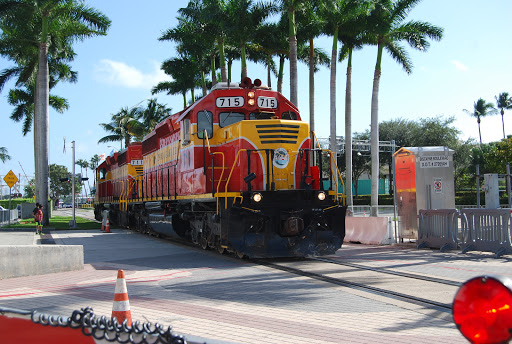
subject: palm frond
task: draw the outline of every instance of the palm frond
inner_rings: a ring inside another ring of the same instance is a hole
[[[413,65],[405,49],[401,46],[394,42],[389,42],[389,43],[385,45],[385,48],[393,59],[401,65],[406,73],[409,74],[412,72]]]

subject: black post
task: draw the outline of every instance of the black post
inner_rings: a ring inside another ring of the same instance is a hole
[[[211,163],[212,169],[212,196],[214,196],[216,191],[215,188],[215,182],[214,177],[215,169],[214,158],[214,154],[211,154],[212,160],[212,165]]]
[[[267,169],[266,167],[267,173],[266,190],[268,191],[270,188],[269,184],[270,182],[270,165],[269,163],[270,153],[268,149],[265,149],[266,155]]]
[[[252,151],[250,150],[248,150],[246,151],[247,155],[247,175],[250,175],[251,173],[251,155]],[[247,183],[248,189],[248,191],[252,191],[252,187],[251,182],[249,182]]]
[[[320,178],[319,176],[320,186],[320,190],[324,191],[323,180],[323,167],[322,156],[322,152],[321,149],[318,155],[319,157],[319,170]]]

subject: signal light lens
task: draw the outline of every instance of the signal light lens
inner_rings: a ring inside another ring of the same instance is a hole
[[[262,195],[259,193],[254,193],[252,196],[253,201],[259,203],[257,202],[261,202],[262,198]]]
[[[249,99],[250,98],[254,98],[255,94],[255,92],[253,91],[249,91],[248,94]]]
[[[325,200],[326,196],[327,195],[323,192],[319,192],[317,196],[320,201],[321,201]]]
[[[464,283],[458,291],[454,299],[452,308],[454,321],[462,334],[472,343],[504,343],[512,339],[512,281],[508,280],[503,282],[496,278],[485,276],[481,276],[472,279]]]
[[[255,104],[255,100],[253,99],[249,99],[248,102],[249,105],[252,106]]]

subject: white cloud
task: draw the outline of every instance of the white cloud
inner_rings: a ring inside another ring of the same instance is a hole
[[[454,64],[455,68],[461,71],[467,71],[468,69],[468,67],[459,61],[455,60],[452,60],[451,63]]]
[[[138,69],[123,62],[106,59],[102,59],[99,64],[95,66],[95,77],[98,81],[112,85],[133,88],[146,88],[148,89],[153,87],[161,81],[168,81],[172,79],[163,72],[157,62],[152,62],[153,71],[146,74]]]

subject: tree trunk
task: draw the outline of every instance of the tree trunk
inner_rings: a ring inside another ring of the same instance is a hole
[[[480,123],[481,121],[479,116],[477,119],[479,134],[480,145],[482,144],[481,133]]]
[[[43,217],[44,225],[49,225],[48,192],[48,178],[49,174],[48,167],[49,117],[49,99],[48,64],[48,44],[43,42],[40,45],[39,64],[37,76],[37,95],[38,99],[34,114],[34,123],[35,139],[34,143],[36,174],[36,201],[43,205]]]
[[[309,97],[310,127],[310,132],[311,148],[315,148],[315,140],[313,132],[315,131],[315,84],[314,75],[315,71],[314,54],[314,42],[312,36],[310,39],[309,62]],[[312,152],[311,157],[312,161],[316,161],[315,156]]]
[[[502,122],[503,134],[503,138],[506,138],[505,132],[504,121],[504,111],[502,107],[501,112]]]
[[[269,53],[267,57],[267,86],[270,87],[271,87],[271,60],[272,58]]]
[[[218,45],[220,60],[221,76],[222,82],[227,82],[227,74],[225,58],[224,45],[223,39],[222,38],[218,38]]]
[[[332,53],[331,60],[330,86],[330,148],[334,155],[335,159],[337,158],[337,153],[336,130],[336,77],[337,55],[337,45],[338,31],[336,30],[333,37]],[[337,176],[333,177],[337,179]]]
[[[216,74],[215,59],[215,55],[213,52],[210,57],[211,61],[211,65],[212,81],[212,87],[217,83]],[[185,108],[186,106],[186,100],[185,102]]]
[[[345,154],[346,176],[346,197],[348,206],[353,206],[352,178],[352,145],[351,112],[351,86],[352,64],[352,49],[350,49],[347,70],[346,88],[345,103]]]
[[[203,97],[205,97],[206,96],[208,91],[207,88],[205,78],[205,72],[203,71],[201,71],[201,79],[202,87]]]
[[[228,61],[227,71],[228,73],[228,86],[231,82],[232,78],[232,61],[230,58]]]
[[[277,91],[280,93],[282,93],[283,73],[284,73],[283,68],[284,70],[284,62],[285,58],[284,55],[280,55],[279,73],[278,76],[278,86]]]
[[[241,73],[241,80],[246,77],[247,77],[247,69],[246,54],[246,50],[245,43],[242,43],[241,46],[241,66],[242,64]]]
[[[296,34],[295,19],[295,15],[293,9],[288,11],[290,29],[289,40],[289,45],[290,53],[289,51],[290,71],[290,101],[298,108],[298,93],[297,89],[298,85],[297,64],[297,43]]]
[[[378,113],[378,100],[379,86],[381,73],[381,69],[375,69],[373,85],[371,108],[371,137],[370,141],[371,149],[371,216],[378,216],[378,197],[379,175],[379,148]]]

